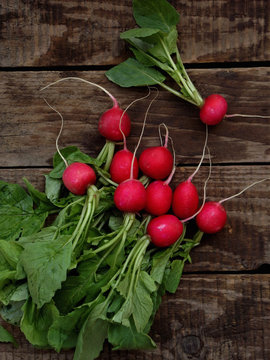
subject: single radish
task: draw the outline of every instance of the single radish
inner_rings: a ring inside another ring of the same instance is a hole
[[[146,192],[145,188],[142,183],[138,180],[134,179],[128,179],[118,185],[115,191],[114,196],[114,202],[117,208],[121,211],[126,212],[130,212],[135,213],[141,211],[145,207],[146,199]]]
[[[196,217],[196,222],[198,227],[201,231],[209,234],[213,234],[219,231],[225,226],[226,222],[227,216],[226,212],[224,208],[220,203],[216,202],[211,202],[211,201],[205,203],[202,209]]]
[[[96,175],[93,169],[87,164],[78,162],[74,162],[65,169],[62,178],[64,184],[67,189],[71,192],[76,195],[83,195],[86,193],[88,186],[95,184],[96,180]]]
[[[122,211],[127,212],[138,212],[144,209],[146,202],[146,191],[144,185],[140,181],[133,178],[133,172],[136,155],[137,150],[140,144],[141,140],[143,134],[146,121],[146,118],[152,103],[156,98],[158,93],[151,101],[148,107],[145,115],[143,124],[140,136],[138,142],[134,151],[130,171],[130,175],[129,179],[124,181],[119,184],[116,189],[114,195],[114,202],[117,208]]]
[[[122,131],[126,137],[130,134],[131,126],[131,122],[129,116],[119,107],[117,102],[113,107],[102,114],[99,120],[98,127],[99,133],[107,139],[113,141],[119,141],[123,139]],[[121,116],[122,120],[121,128],[122,132],[120,131],[119,127]]]
[[[257,115],[243,114],[227,114],[227,109],[228,107],[227,102],[224,97],[218,94],[212,94],[205,99],[203,104],[200,109],[200,118],[202,122],[208,125],[216,125],[222,121],[222,119],[226,118],[239,117],[247,117],[270,118],[270,116]]]
[[[202,155],[199,163],[196,169],[192,175],[185,181],[178,184],[173,193],[172,206],[173,213],[182,220],[190,217],[194,215],[198,208],[199,202],[199,197],[197,189],[192,182],[194,177],[199,170],[205,155],[205,150],[207,145],[208,135],[208,127],[206,124],[206,134],[204,146]]]
[[[153,182],[149,184],[149,185],[146,189],[146,202],[145,209],[149,214],[158,216],[159,215],[166,214],[169,210],[171,206],[172,200],[172,193],[173,193],[171,188],[165,181],[157,180]]]
[[[193,183],[192,183],[190,178],[185,181],[180,183],[175,189],[173,194],[172,205],[173,213],[182,220],[191,216],[195,213],[198,208],[199,202],[199,197],[197,189]]]
[[[143,150],[139,158],[139,167],[144,174],[156,180],[160,180],[164,179],[169,176],[173,168],[174,162],[173,156],[171,152],[167,149],[168,141],[168,134],[166,131],[165,143],[161,146],[155,146],[147,148]]]
[[[133,153],[126,149],[123,149],[117,152],[116,152],[113,158],[111,163],[110,170],[111,179],[118,184],[130,178],[130,174],[132,161],[133,157]],[[135,157],[134,161],[132,178],[137,179],[139,171],[139,168],[137,159]]]
[[[222,200],[218,202],[214,202],[210,201],[205,203],[200,211],[196,217],[196,222],[198,227],[201,231],[209,234],[213,234],[218,232],[223,229],[226,223],[227,217],[226,211],[222,204],[222,203],[240,195],[248,189],[253,186],[257,184],[270,179],[270,178],[266,178],[255,182],[251,184],[238,193]]]
[[[139,166],[143,173],[148,176],[152,178],[152,179],[161,180],[165,178],[169,175],[172,170],[173,166],[173,157],[170,151],[164,146],[157,146],[151,147],[145,149],[141,154],[139,158]]]
[[[154,218],[150,221],[147,227],[147,233],[150,237],[153,244],[159,247],[166,247],[171,245],[177,241],[180,237],[183,231],[183,225],[179,219],[175,215],[166,214]]]
[[[203,105],[200,110],[200,118],[202,122],[208,125],[215,125],[219,123],[224,117],[227,111],[227,103],[224,97],[218,94],[212,94],[206,98]]]

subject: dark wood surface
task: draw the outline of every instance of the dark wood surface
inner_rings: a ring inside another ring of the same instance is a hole
[[[82,1],[40,0],[36,1],[28,0],[2,0],[0,7],[1,24],[0,35],[0,65],[8,67],[27,66],[108,65],[115,64],[127,57],[127,48],[123,41],[119,40],[119,33],[136,26],[132,14],[132,0],[90,0]],[[268,0],[215,0],[175,0],[171,2],[181,14],[181,21],[178,29],[181,35],[181,50],[185,62],[212,62],[259,61],[270,60],[269,32],[270,28],[270,5]]]
[[[65,126],[60,142],[61,146],[76,145],[89,154],[94,156],[104,143],[104,139],[96,135],[98,117],[112,104],[105,94],[85,84],[72,81],[65,82],[40,92],[41,87],[60,78],[71,76],[79,76],[104,86],[116,96],[123,108],[136,98],[146,95],[146,88],[122,89],[111,83],[104,77],[104,71],[128,56],[127,46],[119,39],[119,33],[133,27],[131,0],[77,1],[57,1],[3,0],[0,5],[0,152],[0,180],[22,184],[24,175],[40,189],[44,186],[43,174],[49,171],[55,147],[55,141],[60,125],[60,118],[43,102],[43,96],[64,115]],[[151,332],[158,348],[151,352],[114,352],[107,344],[99,360],[265,360],[270,358],[270,304],[269,299],[270,265],[270,202],[268,181],[251,188],[244,194],[224,204],[228,213],[228,221],[223,231],[214,236],[204,236],[202,244],[193,251],[191,264],[187,265],[177,293],[165,296]],[[270,95],[270,47],[269,32],[270,2],[266,0],[236,0],[200,1],[175,0],[171,2],[181,12],[180,34],[180,46],[184,61],[192,66],[189,73],[203,97],[213,93],[219,93],[225,96],[229,104],[229,113],[241,113],[270,115],[269,99]],[[253,118],[226,119],[217,127],[210,128],[209,141],[213,164],[212,175],[208,185],[207,195],[210,200],[219,200],[238,192],[247,185],[270,175],[270,119]],[[158,124],[165,122],[168,126],[175,145],[178,166],[173,185],[187,178],[194,170],[200,158],[204,141],[204,126],[199,121],[198,110],[160,89],[158,100],[151,107],[141,148],[158,143]],[[9,327],[19,343],[18,350],[7,344],[0,344],[0,360],[72,360],[72,351],[57,353],[33,348],[16,328]],[[148,100],[143,100],[129,110],[133,126],[128,145],[132,151],[139,135]],[[193,182],[202,194],[202,184],[208,173],[208,165],[206,160]]]

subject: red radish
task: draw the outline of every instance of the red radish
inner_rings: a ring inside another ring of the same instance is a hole
[[[173,168],[174,162],[173,157],[171,153],[167,148],[168,140],[168,130],[165,125],[166,131],[165,141],[164,146],[161,141],[162,146],[157,146],[146,148],[141,154],[139,160],[139,166],[143,173],[151,178],[156,180],[160,180],[164,179],[169,176]],[[159,134],[160,132],[160,126],[159,128]],[[160,137],[161,139],[161,134]]]
[[[76,195],[84,195],[86,192],[88,187],[96,182],[96,175],[93,169],[87,164],[78,162],[74,162],[66,168],[63,174],[62,179],[65,186],[71,192]]]
[[[119,184],[124,181],[130,178],[131,166],[133,157],[133,153],[126,149],[123,149],[117,152],[116,152],[113,158],[111,163],[110,170],[111,179],[115,182]],[[137,179],[139,171],[139,168],[137,159],[135,157],[133,167],[133,174],[132,174],[134,179]]]
[[[270,116],[241,114],[227,114],[227,109],[228,107],[227,102],[224,97],[218,94],[212,94],[205,99],[203,104],[200,109],[200,118],[202,122],[208,125],[216,125],[221,122],[223,118],[242,117],[250,117],[255,118],[253,117],[264,118],[270,118]]]
[[[172,206],[173,212],[176,216],[183,220],[189,218],[194,215],[198,207],[199,203],[199,199],[198,192],[195,186],[192,182],[193,178],[199,170],[200,167],[205,155],[205,150],[207,145],[208,135],[208,128],[206,124],[206,134],[204,146],[202,155],[199,163],[196,169],[192,175],[185,181],[178,184],[173,194]]]
[[[170,172],[172,171],[173,165],[173,157],[170,151],[164,146],[156,146],[154,147],[150,147],[145,149],[141,154],[139,158],[139,166],[143,173],[148,176],[156,180],[161,180],[169,176]]]
[[[212,94],[206,98],[203,105],[200,110],[200,118],[202,122],[208,125],[215,125],[219,123],[224,117],[227,111],[227,103],[225,99],[225,98],[218,94]]]
[[[219,231],[225,226],[226,222],[227,216],[226,212],[224,208],[220,203],[216,202],[206,202],[196,218],[196,222],[198,227],[201,231],[209,234],[213,234]]]
[[[195,213],[198,208],[199,203],[199,199],[198,192],[196,188],[193,184],[190,179],[188,179],[177,186],[173,194],[172,207],[174,214],[181,219],[183,219],[187,218],[191,216]]]
[[[145,207],[146,199],[146,192],[145,188],[142,183],[138,180],[134,179],[129,179],[119,184],[115,191],[114,196],[114,202],[116,206],[120,211],[127,212],[132,212],[132,213],[141,211]]]
[[[183,225],[179,219],[175,215],[165,214],[152,219],[149,223],[147,227],[147,233],[150,237],[153,244],[159,247],[166,247],[171,245],[177,241],[181,235],[183,231]]]
[[[149,185],[146,189],[146,203],[145,210],[152,215],[156,215],[156,216],[164,214],[166,214],[169,210],[171,206],[172,200],[172,189],[165,181],[157,180],[153,182],[149,184]]]
[[[109,140],[114,141],[119,141],[123,139],[122,131],[126,137],[130,134],[131,124],[129,116],[120,108],[117,103],[112,108],[103,113],[99,120],[98,127],[100,134]],[[122,118],[121,123],[121,127],[122,133],[119,128],[121,118]]]
[[[270,179],[270,178],[265,178],[255,182],[246,187],[238,193],[217,202],[206,202],[196,217],[196,222],[198,226],[201,231],[209,234],[213,234],[218,232],[223,229],[226,223],[227,216],[226,212],[224,208],[221,204],[222,203],[240,195],[248,189],[255,185]]]

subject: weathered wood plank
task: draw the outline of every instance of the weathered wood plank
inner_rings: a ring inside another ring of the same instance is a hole
[[[65,123],[64,129],[60,142],[60,146],[77,145],[94,156],[103,145],[104,139],[97,134],[97,125],[100,114],[111,106],[110,100],[105,93],[86,84],[77,82],[73,80],[60,83],[42,92],[38,91],[44,86],[60,78],[71,76],[79,76],[104,86],[118,98],[123,109],[132,101],[147,94],[147,89],[141,88],[123,89],[109,82],[105,77],[103,72],[96,71],[92,72],[51,72],[6,72],[0,73],[1,130],[0,135],[0,167],[27,166],[48,166],[51,162],[51,157],[55,149],[55,142],[60,126],[60,118],[43,102],[43,96],[64,115]],[[190,75],[203,95],[206,96],[213,92],[223,94],[229,102],[229,113],[237,113],[270,115],[269,101],[270,95],[269,81],[270,71],[267,67],[266,68],[191,70]],[[155,145],[159,143],[157,125],[164,122],[168,125],[175,144],[178,163],[197,163],[203,148],[205,128],[198,118],[198,109],[167,92],[161,90],[159,96],[150,109],[142,145]],[[214,163],[259,162],[270,162],[270,120],[255,118],[224,119],[220,125],[210,128],[209,144]],[[135,147],[149,101],[145,100],[137,103],[128,110],[133,122],[132,135],[128,141],[131,149]]]
[[[249,190],[241,196],[224,203],[228,216],[227,224],[221,232],[215,235],[204,235],[201,245],[194,249],[192,253],[193,264],[186,266],[185,271],[191,272],[200,271],[230,271],[253,270],[264,264],[270,264],[270,245],[269,241],[270,235],[269,219],[270,215],[269,181],[257,185]],[[212,171],[212,176],[208,186],[207,195],[209,200],[218,201],[233,194],[237,193],[245,187],[250,184],[265,177],[270,172],[269,166],[227,166],[225,167],[215,166]],[[44,179],[42,175],[50,170],[44,169],[2,169],[0,172],[0,179],[9,182],[15,182],[23,185],[22,179],[24,176],[42,191],[44,188]],[[190,176],[195,169],[191,167],[185,168],[180,166],[176,172],[173,186],[180,182],[185,180]],[[202,194],[203,181],[206,179],[208,172],[208,167],[204,166],[193,180],[198,189],[201,198]],[[188,228],[191,234],[197,229],[193,222]]]
[[[270,358],[270,322],[269,318],[270,304],[269,300],[270,294],[270,275],[216,275],[185,275],[176,294],[164,296],[163,301],[155,319],[151,334],[157,345],[157,349],[151,352],[133,351],[114,351],[107,345],[98,360],[117,360],[121,359],[138,360],[199,360],[214,360],[218,359],[227,360],[237,359],[246,360],[264,360]],[[11,345],[0,344],[0,360],[32,360],[36,359],[49,360],[72,360],[72,351],[57,354],[52,351],[35,349],[29,345],[18,329],[12,329],[19,343],[19,349],[14,349]]]
[[[97,65],[116,64],[128,56],[127,45],[118,38],[121,32],[135,26],[132,14],[132,0],[110,0],[60,1],[2,0],[0,8],[1,23],[0,34],[0,66],[52,66],[75,65]],[[179,27],[181,52],[185,62],[261,61],[270,59],[269,33],[270,29],[269,14],[269,1],[265,0],[250,1],[246,0],[221,0],[217,1],[207,0],[199,1],[175,0],[171,2],[181,14],[181,21]]]

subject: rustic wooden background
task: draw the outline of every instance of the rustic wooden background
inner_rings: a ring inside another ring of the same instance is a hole
[[[39,89],[49,83],[65,76],[79,76],[103,85],[116,96],[123,107],[146,93],[145,89],[122,89],[108,82],[103,72],[128,57],[128,50],[124,42],[119,39],[119,33],[134,26],[131,0],[37,0],[2,0],[0,6],[0,103],[1,107],[0,154],[0,179],[23,184],[21,178],[25,176],[42,190],[43,174],[49,171],[60,119],[47,106],[41,97],[45,96],[65,117],[65,127],[61,140],[62,146],[76,145],[91,155],[95,155],[105,142],[96,132],[99,115],[111,104],[105,95],[84,84],[72,82],[61,83],[41,93]],[[193,251],[193,264],[187,266],[180,287],[175,295],[166,295],[157,316],[151,333],[158,345],[154,352],[113,351],[107,344],[99,360],[125,359],[150,360],[266,360],[270,358],[270,220],[269,182],[265,182],[225,204],[228,214],[228,222],[224,230],[215,236],[205,236],[202,245]],[[203,96],[216,92],[224,95],[229,103],[229,112],[270,115],[270,0],[171,0],[182,16],[179,28],[181,52],[191,77]],[[270,174],[270,120],[255,118],[226,119],[219,126],[210,129],[209,144],[213,158],[213,171],[208,190],[209,199],[217,200],[238,192],[245,186]],[[158,99],[151,108],[143,144],[158,144],[157,124],[164,122],[168,125],[176,147],[178,168],[174,184],[187,177],[198,163],[204,140],[204,126],[199,122],[197,109],[161,90]],[[0,360],[72,360],[72,351],[57,354],[52,351],[33,349],[18,330],[9,326],[19,343],[18,350],[7,344],[0,344]],[[142,101],[129,111],[134,125],[128,147],[133,148],[137,139],[146,107]],[[207,176],[208,169],[205,165],[193,181],[201,189],[201,181]]]

